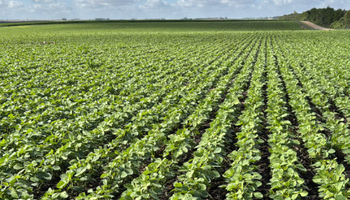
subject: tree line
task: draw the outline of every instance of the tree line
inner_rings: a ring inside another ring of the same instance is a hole
[[[295,12],[291,14],[285,15],[278,19],[287,20],[310,21],[316,24],[324,27],[333,28],[350,28],[350,11],[342,10],[344,9],[339,9],[335,10],[334,8],[328,7],[326,8],[313,8],[302,13],[299,13]]]

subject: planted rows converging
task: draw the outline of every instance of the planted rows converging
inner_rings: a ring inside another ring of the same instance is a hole
[[[310,31],[283,31],[229,32],[236,25],[224,23],[213,32],[161,32],[143,31],[137,32],[133,28],[103,31],[85,31],[78,30],[56,34],[51,33],[19,34],[0,41],[4,49],[0,59],[0,199],[173,199],[339,199],[350,199],[350,136],[349,59],[346,51],[350,42],[345,31],[324,32]]]

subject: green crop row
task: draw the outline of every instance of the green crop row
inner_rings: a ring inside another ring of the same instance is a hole
[[[298,28],[297,22],[261,21],[242,21],[144,22],[120,22],[85,24],[65,24],[1,28],[0,83],[0,199],[174,199],[302,199],[313,198],[342,200],[350,198],[350,125],[350,81],[348,49],[350,42],[347,31],[289,31]],[[275,29],[288,31],[269,31]]]

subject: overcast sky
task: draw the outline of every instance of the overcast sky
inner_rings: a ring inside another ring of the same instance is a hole
[[[302,12],[314,7],[319,8],[330,6],[337,9],[339,8],[343,9],[350,10],[350,0],[0,0],[0,19],[58,19],[65,18],[70,19],[74,18],[87,19],[101,18],[122,19],[128,19],[135,18],[139,19],[150,18],[165,18],[170,19],[187,17],[188,18],[223,17],[234,18],[259,17],[269,17],[292,13],[293,11]]]

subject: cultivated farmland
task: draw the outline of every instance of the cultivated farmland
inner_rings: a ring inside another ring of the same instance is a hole
[[[350,198],[350,135],[349,131],[350,107],[350,61],[349,57],[350,31],[318,31],[302,30],[297,22],[269,21],[230,21],[218,22],[204,21],[200,22],[125,22],[7,27],[0,28],[1,37],[0,76],[0,199],[173,199],[329,199],[344,200]]]

